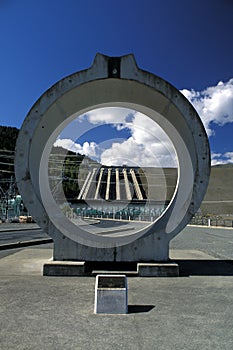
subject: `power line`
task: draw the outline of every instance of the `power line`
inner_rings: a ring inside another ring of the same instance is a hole
[[[0,162],[1,165],[14,166],[14,163],[10,163]]]
[[[2,170],[0,171],[3,173],[9,173],[14,174],[14,171]]]
[[[8,150],[0,149],[0,152],[12,153],[16,153],[15,152],[14,150]]]

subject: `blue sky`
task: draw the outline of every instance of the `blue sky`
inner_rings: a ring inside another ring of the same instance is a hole
[[[233,2],[229,0],[164,0],[124,1],[100,0],[96,1],[60,0],[0,0],[0,44],[1,54],[0,75],[1,79],[0,90],[0,124],[20,127],[28,111],[43,92],[60,79],[74,72],[90,67],[97,52],[112,56],[119,56],[129,53],[134,53],[138,66],[167,80],[184,93],[195,106],[202,118],[208,132],[213,158],[213,163],[233,161],[233,79],[233,47],[232,43],[233,27]]]

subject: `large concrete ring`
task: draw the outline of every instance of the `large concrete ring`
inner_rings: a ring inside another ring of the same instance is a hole
[[[53,237],[60,240],[65,236],[75,242],[88,246],[100,248],[110,248],[128,244],[144,236],[155,233],[159,235],[166,235],[168,241],[181,231],[187,224],[198,209],[205,194],[208,183],[210,167],[210,156],[208,140],[202,123],[196,111],[184,96],[170,84],[157,76],[139,69],[136,64],[133,55],[113,58],[97,54],[92,67],[87,70],[76,73],[61,80],[42,95],[29,112],[21,128],[17,142],[15,167],[18,187],[26,206],[39,225]],[[172,141],[176,151],[179,165],[177,186],[171,202],[160,218],[148,227],[135,233],[118,237],[109,237],[93,234],[74,224],[60,211],[53,197],[49,186],[48,175],[48,159],[54,141],[64,127],[79,115],[96,108],[108,106],[117,106],[131,108],[145,114],[160,125]]]

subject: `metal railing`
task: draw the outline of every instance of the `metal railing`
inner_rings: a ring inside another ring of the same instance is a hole
[[[210,217],[202,216],[194,216],[190,222],[190,225],[194,225],[207,226],[212,227],[210,226],[221,227],[228,227],[233,228],[233,217],[227,218],[219,216]]]

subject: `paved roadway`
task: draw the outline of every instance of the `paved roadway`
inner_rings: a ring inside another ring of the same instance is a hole
[[[233,259],[233,228],[213,228],[198,226],[188,226],[171,241],[170,246],[171,250],[196,250],[210,255],[219,259]],[[41,229],[39,228],[36,229],[36,225],[21,226],[13,224],[9,224],[0,226],[0,245],[8,243],[19,242],[48,238],[50,237]],[[104,221],[99,224],[103,228],[113,227],[113,222]],[[120,228],[121,224],[123,228],[127,223],[120,223],[116,222],[116,227]],[[29,228],[33,226],[33,230]]]
[[[212,256],[219,259],[233,259],[233,228],[213,228],[198,226],[188,226],[181,232],[171,241],[170,246],[171,249],[188,250],[197,250],[203,252]]]
[[[9,249],[5,250],[5,247],[2,251],[1,246],[13,243],[33,241],[38,240],[38,242],[41,240],[50,238],[46,233],[35,224],[26,224],[8,223],[4,223],[0,225],[0,259],[13,254],[22,249],[22,247],[18,248]],[[42,246],[45,248],[52,248],[52,244],[47,244]],[[40,245],[37,246],[40,247]]]
[[[0,231],[0,245],[10,243],[27,241],[41,239],[50,237],[41,229],[34,229],[32,230],[28,229],[26,230],[20,230],[4,231]]]

